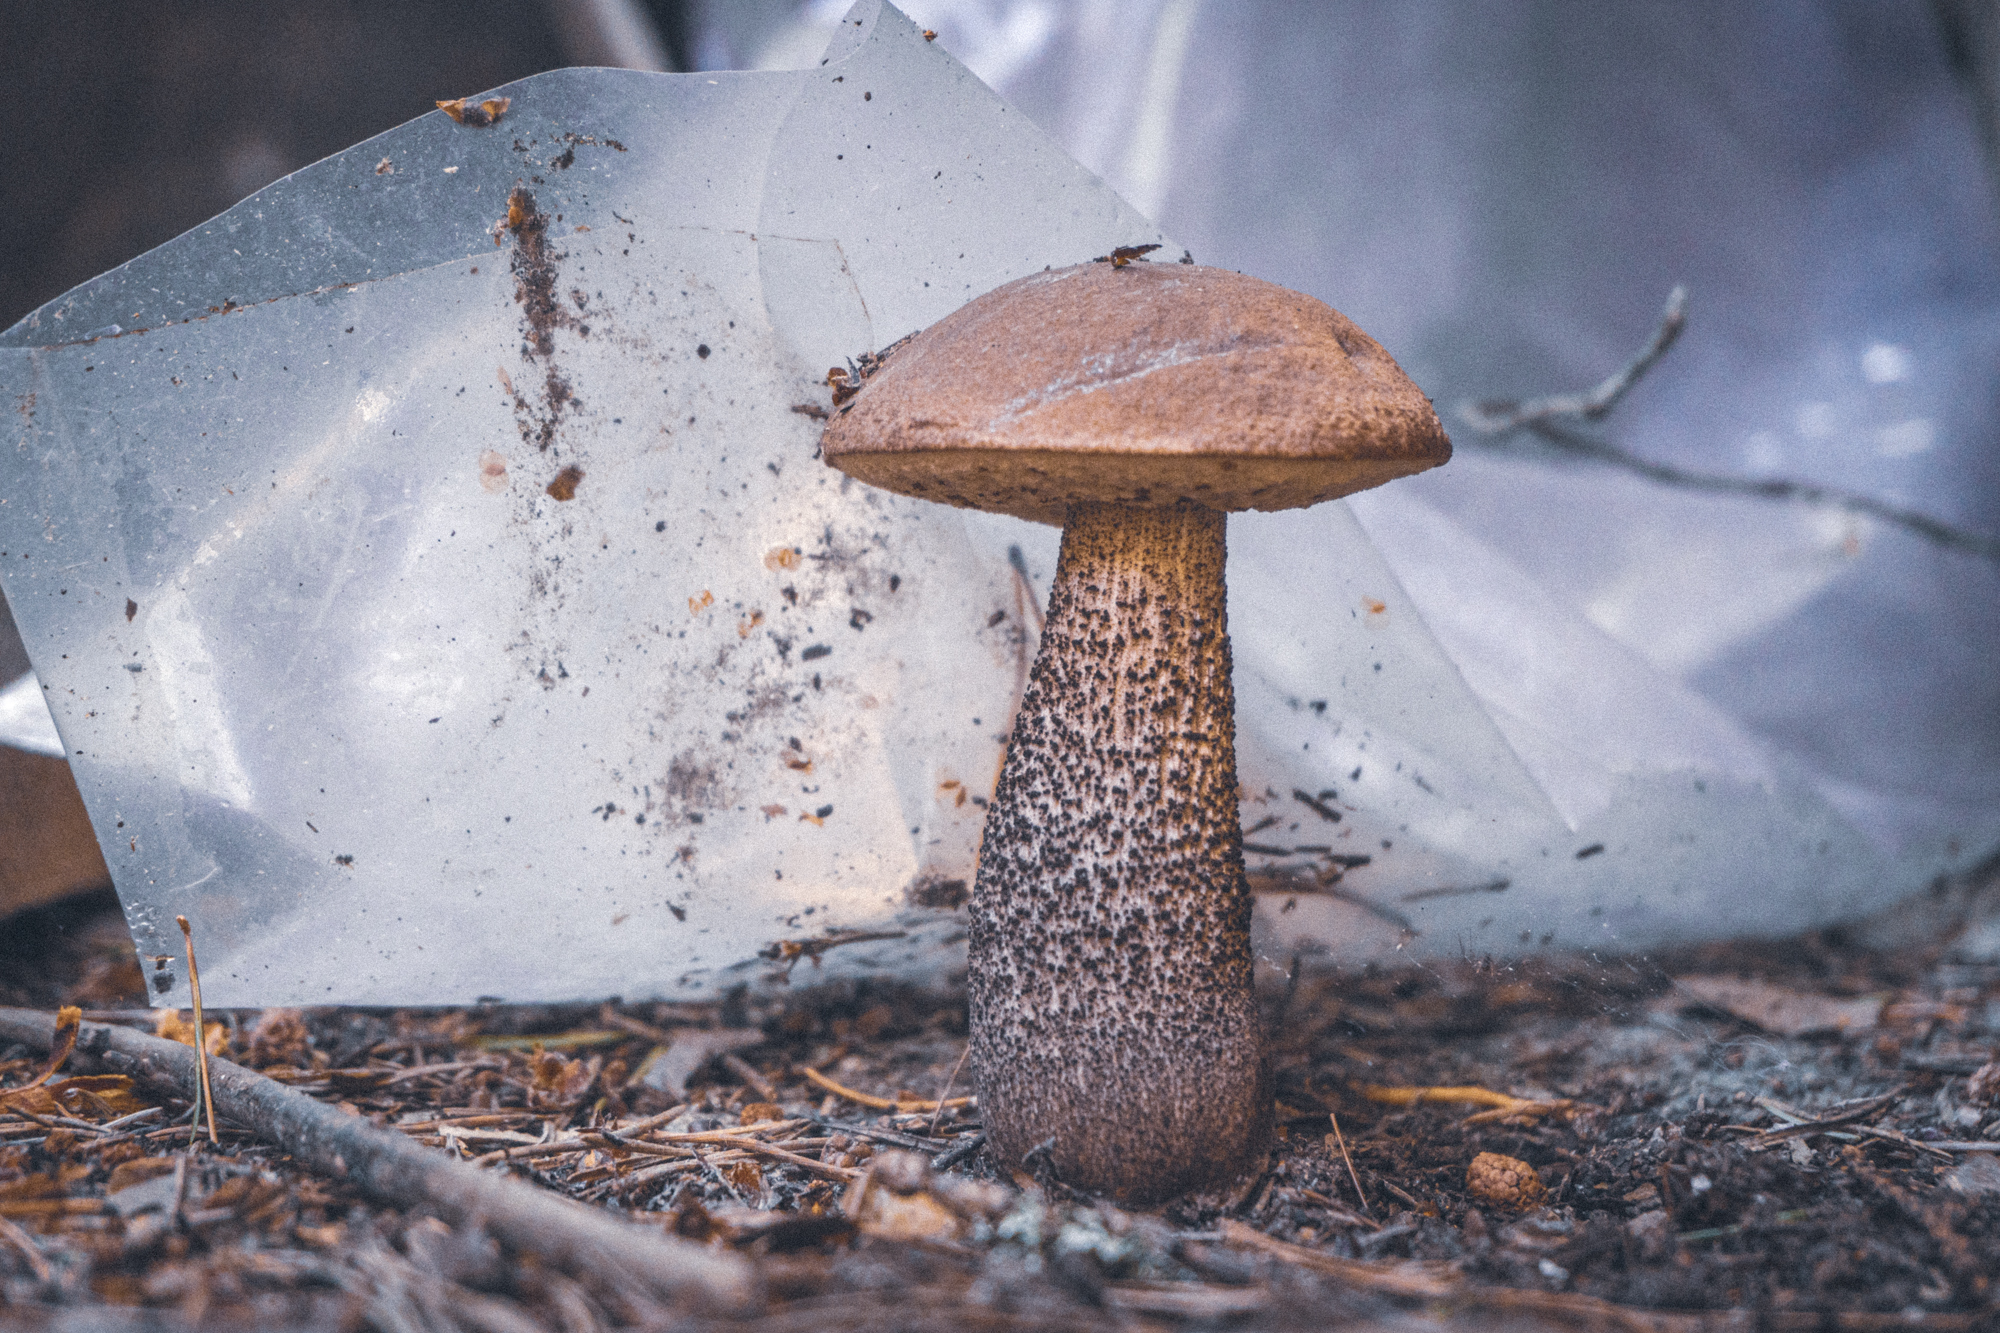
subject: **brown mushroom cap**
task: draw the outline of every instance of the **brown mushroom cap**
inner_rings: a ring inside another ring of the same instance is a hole
[[[1030,275],[979,297],[900,347],[831,422],[822,437],[825,461],[864,482],[921,498],[1060,524],[1073,501],[1168,507],[1183,499],[1222,511],[1306,507],[1441,464],[1451,447],[1429,402],[1382,348],[1341,314],[1312,297],[1230,271],[1189,265],[1093,262]]]

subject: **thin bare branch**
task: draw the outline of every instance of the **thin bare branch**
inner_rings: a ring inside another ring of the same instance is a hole
[[[1462,405],[1460,419],[1482,434],[1499,434],[1561,417],[1579,417],[1595,421],[1607,415],[1633,386],[1670,350],[1685,328],[1688,292],[1684,285],[1677,285],[1670,293],[1660,319],[1647,343],[1633,359],[1588,392],[1542,396],[1525,402],[1498,400]]]
[[[1905,529],[1941,547],[2000,561],[2000,538],[1962,529],[1917,511],[1854,492],[1815,483],[1784,479],[1758,479],[1706,473],[1649,461],[1616,446],[1569,432],[1545,420],[1528,426],[1535,435],[1564,452],[1620,467],[1654,481],[1683,489],[1799,502],[1860,514]]]
[[[1809,504],[1861,515],[1904,529],[1943,548],[2000,561],[2000,538],[1956,527],[1918,511],[1855,492],[1811,482],[1778,478],[1762,479],[1704,472],[1651,461],[1609,442],[1580,433],[1568,422],[1602,420],[1676,342],[1686,326],[1687,289],[1676,285],[1648,342],[1629,362],[1588,392],[1542,396],[1525,401],[1495,400],[1460,405],[1458,419],[1478,434],[1496,438],[1524,430],[1564,455],[1626,470],[1662,485],[1703,492]]]

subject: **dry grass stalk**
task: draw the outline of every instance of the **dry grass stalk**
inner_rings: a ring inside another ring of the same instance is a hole
[[[969,1041],[955,1063],[940,1093],[927,1133],[934,1139],[952,1088],[970,1053],[971,1047]]]
[[[184,937],[193,1007],[193,1018],[196,1040],[199,1102],[206,1113],[208,1134],[211,1145],[219,1145],[209,1067],[200,985],[190,922],[185,915],[179,915],[176,921]],[[191,1133],[191,1141],[198,1132],[198,1125]]]
[[[1337,1114],[1329,1111],[1329,1116],[1335,1141],[1354,1187],[1364,1215],[1372,1217],[1372,1211],[1339,1125]]]

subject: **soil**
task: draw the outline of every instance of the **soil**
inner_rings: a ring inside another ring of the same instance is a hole
[[[565,1193],[694,1240],[755,1255],[767,1297],[756,1312],[702,1311],[502,1248],[480,1229],[374,1205],[343,1183],[311,1175],[241,1126],[189,1146],[189,1105],[145,1088],[63,1091],[67,1121],[0,1110],[0,1327],[159,1329],[904,1329],[1245,1328],[1968,1329],[2000,1327],[2000,1154],[1966,1146],[2000,1141],[2000,965],[1954,962],[1941,946],[1871,951],[1833,933],[1632,958],[1563,957],[1343,970],[1305,966],[1264,1001],[1279,1089],[1280,1140],[1268,1166],[1230,1195],[1126,1212],[1032,1173],[1002,1175],[978,1148],[977,1108],[963,1098],[964,1000],[884,982],[814,986],[809,960],[795,964],[790,990],[698,1004],[230,1013],[213,1037],[232,1059],[425,1140]],[[104,895],[24,914],[0,925],[0,1005],[78,1004],[106,1019],[142,1007],[144,989],[114,902]],[[548,1139],[659,1115],[631,1153]],[[1481,1153],[1505,1157],[1512,1202],[1469,1194],[1468,1173]],[[759,1152],[678,1146],[666,1135],[722,1130],[764,1140]],[[0,1048],[0,1097],[41,1071],[41,1052]],[[1485,1102],[1385,1101],[1395,1088],[1485,1089]],[[867,1108],[829,1085],[906,1108]]]

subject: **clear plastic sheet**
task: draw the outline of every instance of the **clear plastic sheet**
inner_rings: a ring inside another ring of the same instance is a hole
[[[175,914],[197,923],[212,1002],[459,1002],[470,998],[690,993],[741,979],[762,950],[852,924],[911,934],[846,946],[826,964],[919,967],[957,920],[921,906],[960,897],[1029,641],[1013,569],[968,544],[959,514],[869,492],[815,461],[826,368],[897,337],[1014,275],[1159,235],[893,11],[864,9],[825,67],[810,73],[689,77],[569,70],[517,84],[500,125],[480,130],[431,115],[279,182],[208,225],[63,298],[10,331],[1,357],[16,424],[0,516],[7,588],[162,1002],[182,995]],[[545,219],[540,257],[500,220],[517,181]]]
[[[63,757],[63,745],[34,673],[30,672],[20,676],[0,689],[0,744],[32,753],[55,757]]]
[[[1800,795],[1813,818],[1780,801],[1741,823],[1695,824],[1697,841],[1728,832],[1741,855],[1703,864],[1717,889],[1655,924],[1665,935],[1799,927],[1888,901],[1994,855],[2000,826],[2000,564],[1858,511],[1676,487],[1514,437],[1486,440],[1463,427],[1465,404],[1588,388],[1634,352],[1674,284],[1691,289],[1688,333],[1607,421],[1559,423],[1686,474],[1845,492],[1940,520],[1993,545],[2000,523],[1991,368],[2000,352],[2000,161],[1982,148],[1976,75],[1949,6],[1891,3],[1579,11],[1558,3],[1299,6],[1274,0],[937,0],[923,11],[941,41],[1203,260],[1266,276],[1329,300],[1381,339],[1435,398],[1460,447],[1453,465],[1360,498],[1353,512],[1524,761],[1570,818],[1599,808],[1626,773],[1707,765]],[[734,59],[780,59],[828,9],[710,0],[703,8]],[[1839,831],[1830,878],[1781,848],[1829,808]],[[1246,515],[1233,527],[1239,574],[1263,518]],[[1624,944],[1654,935],[1628,919]]]
[[[213,222],[67,295],[0,337],[15,447],[0,454],[0,573],[162,1003],[184,1002],[175,914],[197,923],[208,1001],[222,1005],[691,995],[799,970],[884,969],[931,977],[954,968],[980,823],[1054,560],[1055,532],[867,491],[814,458],[826,367],[893,341],[1013,276],[1164,236],[890,7],[862,3],[812,70],[683,76],[571,70],[514,84],[501,124],[480,130],[430,115],[274,184]],[[1432,504],[1392,487],[1348,506],[1231,522],[1241,766],[1266,948],[1513,950],[1796,928],[1884,904],[1952,861],[1941,840],[1873,841],[1761,742],[1612,640]]]

